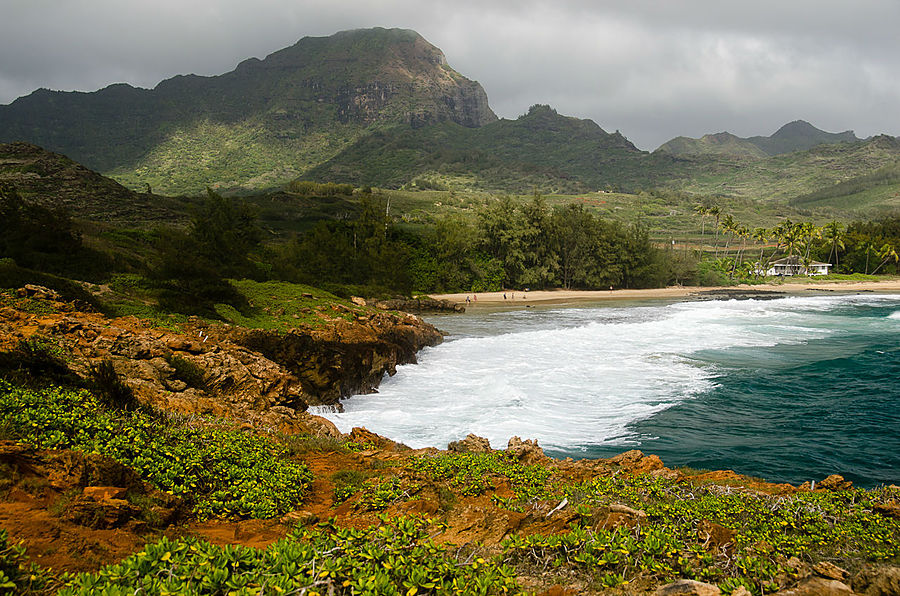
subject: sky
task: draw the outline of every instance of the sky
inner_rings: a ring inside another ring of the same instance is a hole
[[[307,36],[327,36],[341,30],[379,26],[414,29],[444,52],[451,67],[482,84],[497,115],[515,119],[535,103],[550,104],[561,114],[592,119],[609,132],[618,130],[642,149],[651,150],[670,138],[728,131],[740,136],[769,135],[785,123],[801,118],[830,133],[853,129],[861,137],[884,133],[900,136],[900,0],[553,0],[133,0],[2,0],[0,26],[0,105],[39,89],[92,91],[120,81],[147,88],[178,74],[217,75],[231,70],[246,57],[262,58]]]

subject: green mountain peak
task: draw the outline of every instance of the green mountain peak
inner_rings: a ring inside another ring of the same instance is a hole
[[[373,130],[398,126],[416,128],[449,121],[465,127],[478,127],[496,121],[482,87],[450,68],[442,52],[412,30],[375,28],[340,32],[328,37],[307,37],[260,60],[253,58],[241,62],[233,71],[215,76],[180,75],[161,82],[151,91],[120,83],[92,93],[68,93],[40,90],[0,108],[0,141],[27,141],[65,154],[132,187],[141,189],[147,184],[167,193],[196,192],[207,186],[238,190],[279,185],[326,160]]]

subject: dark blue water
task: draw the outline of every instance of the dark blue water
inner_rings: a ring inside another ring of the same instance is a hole
[[[795,484],[837,473],[863,487],[900,482],[900,336],[895,325],[881,326],[876,323],[896,316],[897,303],[880,305],[851,305],[819,314],[832,319],[844,332],[803,344],[701,351],[695,354],[699,365],[713,367],[715,388],[628,427],[638,436],[638,447],[647,453],[657,454],[669,467],[684,466],[707,469],[731,469],[744,474]],[[607,456],[622,449],[592,449],[589,456]]]

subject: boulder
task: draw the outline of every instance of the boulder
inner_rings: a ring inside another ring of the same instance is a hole
[[[718,586],[693,580],[679,580],[673,583],[661,586],[654,592],[654,596],[718,596],[722,593]]]
[[[855,592],[847,585],[836,580],[822,578],[820,577],[810,577],[803,581],[797,586],[790,589],[777,592],[775,596],[854,596]]]
[[[286,514],[280,519],[280,523],[287,525],[295,525],[306,526],[315,524],[319,521],[319,517],[315,514],[307,510],[295,510]]]
[[[698,537],[709,550],[719,550],[733,545],[735,535],[733,531],[717,523],[707,520],[703,520],[698,526]]]
[[[17,289],[16,294],[20,297],[31,297],[31,298],[57,301],[61,301],[61,296],[55,291],[43,286],[32,284],[25,284],[24,287]]]
[[[813,572],[819,576],[829,579],[841,581],[847,578],[849,572],[833,564],[826,561],[822,561],[813,565],[812,568]]]
[[[853,589],[858,593],[865,596],[895,596],[900,594],[900,567],[894,566],[882,566],[878,567],[868,567],[862,570],[854,579],[852,583]]]
[[[118,487],[96,486],[86,486],[82,492],[83,496],[94,501],[106,501],[112,499],[120,500],[125,498],[126,492],[125,488]]]
[[[900,519],[900,504],[896,501],[891,501],[886,503],[881,503],[873,505],[873,509],[875,512],[887,517],[891,517],[896,519]]]
[[[462,440],[450,442],[447,448],[449,451],[463,453],[483,453],[492,451],[490,444],[488,439],[470,433]]]
[[[523,440],[516,436],[512,436],[508,442],[507,451],[512,452],[521,463],[528,465],[543,461],[547,459],[547,457],[539,446],[537,440]]]
[[[638,518],[646,518],[647,514],[641,510],[637,510],[622,504],[610,504],[609,508],[611,512],[623,514],[633,517]]]
[[[662,461],[655,455],[645,455],[641,450],[631,450],[615,456],[608,460],[610,464],[617,465],[630,474],[647,474],[651,473],[662,474],[665,472],[658,472],[666,469]]]
[[[848,490],[852,488],[852,482],[846,480],[841,476],[836,474],[832,474],[821,481],[817,486],[821,489],[835,491]]]

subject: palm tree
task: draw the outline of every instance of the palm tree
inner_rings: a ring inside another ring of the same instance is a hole
[[[715,227],[716,231],[715,244],[714,248],[715,252],[715,258],[717,258],[718,250],[718,244],[719,224],[721,213],[721,209],[717,204],[707,208],[707,213],[715,218],[716,225]]]
[[[765,246],[770,237],[770,231],[763,227],[756,227],[751,234],[752,239],[760,243],[760,254],[757,267],[758,276],[762,276],[767,269],[763,263],[763,257]],[[767,265],[768,261],[764,264]]]
[[[778,234],[780,245],[786,249],[788,258],[792,257],[794,251],[798,246],[801,238],[802,224],[795,224],[788,219],[778,226],[776,233]]]
[[[821,232],[820,228],[809,222],[803,222],[800,226],[800,235],[803,251],[802,261],[804,268],[807,272],[812,261],[810,254],[813,241],[820,236]]]
[[[698,204],[693,208],[694,212],[701,216],[701,253],[702,251],[702,247],[705,230],[705,219],[708,214],[708,209],[702,204]]]
[[[732,270],[732,273],[734,273],[739,264],[743,264],[743,255],[745,248],[746,240],[750,235],[750,229],[743,225],[737,225],[734,229],[734,234],[741,239],[741,245]]]
[[[844,239],[846,235],[843,224],[835,220],[826,224],[822,229],[822,237],[831,244],[831,250],[829,256],[829,263],[834,255],[835,272],[837,272],[839,264],[839,253],[838,249],[845,249]]]
[[[729,233],[732,240],[737,228],[737,224],[734,219],[730,214],[725,214],[722,218],[721,226],[723,233]],[[727,253],[728,248],[729,244],[729,240],[726,240],[726,243],[723,252]]]
[[[876,252],[876,248],[874,244],[871,240],[866,240],[863,247],[865,251],[866,257],[866,263],[865,274],[869,274],[869,257],[871,252]]]
[[[881,263],[872,272],[873,275],[885,264],[890,260],[896,262],[900,261],[900,257],[894,247],[888,243],[886,243],[878,250],[877,256],[882,259]]]

